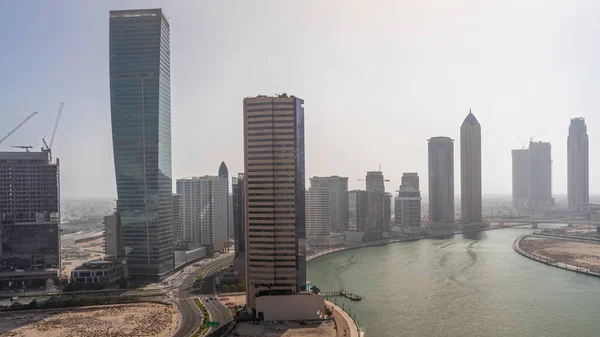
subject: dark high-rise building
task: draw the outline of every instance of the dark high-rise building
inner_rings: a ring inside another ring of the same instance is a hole
[[[274,97],[262,96],[244,98],[244,138],[246,201],[247,302],[249,308],[256,309],[256,297],[272,295],[293,294],[306,287],[306,238],[305,205],[304,114],[303,99],[283,94]]]
[[[551,144],[547,142],[538,142],[530,141],[529,146],[529,179],[530,183],[529,188],[529,197],[530,195],[529,207],[536,210],[548,208],[554,206],[554,200],[552,196],[552,169]]]
[[[431,137],[428,141],[429,187],[429,218],[432,223],[454,223],[454,165],[453,140],[448,137]]]
[[[408,227],[421,227],[421,200],[420,191],[418,190],[419,184],[419,178],[417,173],[404,173],[402,179],[402,184],[400,187],[398,196],[395,203],[395,224],[399,226]]]
[[[401,187],[403,186],[407,189],[410,185],[414,190],[418,190],[420,189],[418,173],[414,172],[409,172],[411,173],[403,173],[401,180]]]
[[[234,234],[235,257],[245,257],[246,247],[245,236],[245,193],[244,174],[239,172],[238,177],[232,177],[232,202],[233,212]]]
[[[481,163],[481,127],[475,116],[470,111],[460,128],[461,140],[461,214],[462,222],[467,224],[472,223],[480,223],[482,220],[482,186]]]
[[[515,210],[523,212],[527,208],[529,201],[529,188],[530,184],[529,177],[529,149],[516,149],[512,151],[512,191],[513,207]]]
[[[229,240],[233,235],[233,231],[231,215],[230,208],[231,206],[229,200],[229,176],[227,167],[224,161],[223,161],[220,166],[218,172],[219,179],[220,178],[226,179],[227,185],[227,197],[228,195],[227,202],[227,239]]]
[[[40,152],[0,152],[0,289],[7,288],[20,288],[24,283],[28,287],[38,289],[45,284],[49,278],[57,283],[60,269],[60,228],[59,161],[52,162],[49,151]]]
[[[366,183],[366,191],[371,192],[377,192],[384,193],[385,191],[384,179],[383,175],[381,171],[368,171],[366,177],[365,181]]]
[[[570,123],[568,139],[568,159],[568,205],[569,209],[579,211],[586,210],[589,203],[589,154],[587,129],[584,118],[573,118]]]
[[[348,230],[353,231],[365,231],[370,230],[369,226],[369,202],[368,197],[369,193],[367,191],[359,190],[353,190],[348,192],[348,196],[349,204],[348,208],[349,212],[348,221]]]
[[[122,236],[120,216],[117,209],[114,214],[104,217],[104,223],[105,227],[104,234],[104,252],[106,257],[119,258],[124,257],[124,249],[122,240]]]
[[[383,210],[383,224],[382,231],[387,232],[391,231],[391,208],[392,196],[389,192],[384,194],[383,205],[384,209]]]
[[[170,61],[170,41],[169,24],[161,9],[143,9],[139,10],[110,11],[109,36],[110,87],[112,134],[115,169],[124,247],[130,278],[138,280],[157,280],[165,278],[173,269],[172,181],[171,142]]]
[[[173,230],[173,239],[175,242],[179,242],[183,241],[184,224],[183,223],[183,202],[182,195],[176,194],[172,194],[172,208]]]

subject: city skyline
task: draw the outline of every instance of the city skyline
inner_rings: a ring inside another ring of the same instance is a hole
[[[571,117],[586,117],[590,136],[600,132],[600,118],[592,115],[597,109],[594,97],[585,87],[594,88],[595,82],[590,77],[598,67],[586,58],[575,63],[561,55],[588,55],[589,24],[594,24],[594,3],[573,9],[553,3],[541,14],[531,5],[499,3],[500,14],[491,15],[486,6],[474,8],[462,2],[450,11],[457,15],[468,9],[473,15],[466,22],[461,15],[450,16],[451,23],[463,28],[442,29],[435,19],[437,15],[428,4],[417,4],[415,8],[391,2],[381,2],[381,12],[372,13],[380,23],[357,32],[351,24],[358,16],[360,6],[353,3],[341,9],[311,1],[299,6],[288,4],[272,4],[257,12],[248,4],[211,4],[186,2],[134,1],[91,3],[67,1],[56,4],[32,1],[8,6],[4,27],[6,46],[4,77],[8,86],[5,99],[0,106],[8,114],[1,129],[8,129],[34,110],[40,113],[2,145],[0,150],[8,150],[10,145],[38,145],[42,136],[49,133],[60,100],[66,102],[60,131],[53,152],[65,162],[61,189],[64,197],[116,197],[110,133],[107,70],[108,64],[108,26],[105,15],[110,9],[149,7],[161,7],[178,24],[172,33],[173,143],[173,177],[213,174],[213,163],[226,159],[231,172],[242,172],[241,129],[239,118],[239,97],[285,91],[294,92],[310,101],[315,115],[307,119],[307,172],[309,176],[339,174],[350,177],[349,189],[360,188],[362,184],[355,180],[381,164],[391,182],[386,188],[400,185],[400,172],[419,172],[426,187],[426,145],[409,140],[423,140],[442,133],[458,140],[459,132],[451,126],[459,123],[470,105],[479,117],[495,127],[482,142],[483,194],[510,194],[510,149],[519,147],[518,135],[524,140],[546,128],[546,132],[539,140],[552,142],[554,159],[553,185],[555,194],[567,194],[567,132],[565,125]],[[287,49],[277,49],[257,39],[266,29],[265,16],[279,17],[282,12],[288,19],[275,22],[280,28],[278,36],[291,36],[318,52],[319,57],[292,54],[293,39],[283,39]],[[292,82],[273,71],[272,61],[279,67],[287,62],[295,62],[300,74]],[[390,94],[402,92],[400,104],[372,106],[367,97]],[[380,62],[366,55],[349,52],[353,45],[365,45],[387,56]],[[388,76],[417,70],[418,76],[392,84],[382,92],[375,83],[390,84]],[[188,31],[199,34],[209,49],[225,51],[212,56],[190,42]],[[581,39],[550,34],[557,18]],[[231,135],[231,141],[212,147],[198,147],[210,139],[226,133]],[[388,140],[376,151],[368,151],[369,136],[376,133]],[[488,38],[499,34],[491,23],[501,24],[515,21],[500,40]],[[21,44],[22,40],[31,40],[46,51],[44,57],[34,57],[29,44]],[[528,49],[517,59],[507,45],[513,42]],[[600,193],[600,177],[590,176],[590,193]],[[344,62],[322,74],[318,73],[319,66],[339,63],[339,55],[345,55]],[[301,32],[298,26],[308,17],[316,26]],[[268,61],[252,56],[256,50],[276,56]],[[265,73],[261,81],[235,81],[241,77],[254,78],[255,73]],[[447,43],[455,44],[450,58],[435,56],[448,49]],[[335,120],[348,134],[330,132]],[[409,37],[426,32],[430,38],[416,42]],[[600,171],[600,163],[591,159],[590,172]],[[590,149],[600,146],[600,138],[590,137]],[[98,162],[84,161],[91,148]],[[49,19],[55,14],[69,18],[58,23]],[[324,80],[329,89],[326,94],[316,84]],[[211,17],[217,13],[229,13],[217,22]],[[386,27],[406,33],[389,36]],[[423,21],[414,22],[415,11],[423,14]],[[96,179],[91,182],[83,172],[94,172]],[[393,154],[399,152],[409,160],[398,160]],[[456,192],[460,193],[459,176],[455,175]],[[348,77],[361,78],[348,86]],[[399,125],[402,130],[402,142],[396,135]],[[374,117],[361,120],[366,110]],[[489,21],[491,25],[475,25],[480,20]],[[328,29],[331,34],[317,34],[317,30]],[[462,29],[469,31],[470,39],[461,35]],[[539,48],[529,46],[531,41],[542,44]],[[446,71],[448,76],[439,79],[439,71]],[[87,80],[81,81],[77,75],[84,72]],[[428,67],[418,60],[427,56]],[[329,15],[315,14],[315,7]],[[66,49],[61,41],[73,41]],[[579,15],[565,17],[564,12]],[[551,69],[561,69],[557,76]],[[7,34],[16,29],[20,34]],[[338,41],[330,47],[328,41]]]

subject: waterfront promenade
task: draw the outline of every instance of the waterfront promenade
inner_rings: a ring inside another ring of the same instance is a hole
[[[365,335],[363,331],[359,328],[353,318],[344,310],[339,306],[332,302],[326,299],[325,303],[332,311],[334,319],[336,323],[337,328],[339,337],[364,337]],[[344,335],[344,331],[346,331],[346,335]]]

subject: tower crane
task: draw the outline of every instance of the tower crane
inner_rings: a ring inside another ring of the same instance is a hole
[[[30,119],[35,115],[38,113],[36,112],[34,112],[29,115],[12,129],[11,131],[0,139],[0,144],[5,140],[17,130]]]
[[[536,136],[532,137],[530,137],[530,142],[532,142],[538,137],[546,131],[546,129],[543,129],[543,130],[539,132]]]
[[[63,110],[65,103],[66,102],[61,102],[59,108],[56,119],[52,134],[50,139],[50,143],[48,144],[45,139],[45,136],[42,140],[45,147],[45,150],[51,153],[51,149],[53,144],[57,129]]]

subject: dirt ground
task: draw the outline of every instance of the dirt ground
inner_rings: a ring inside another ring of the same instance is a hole
[[[596,270],[600,269],[600,244],[579,242],[530,236],[521,240],[518,246],[526,252],[546,257],[557,261],[580,266],[592,270]]]
[[[85,262],[98,259],[104,257],[103,239],[96,239],[96,240],[79,243],[75,244],[70,247],[80,248],[91,253],[91,256],[86,258],[81,258],[71,257],[62,259],[62,266],[61,275],[67,275],[70,279],[71,272],[74,268],[79,266]],[[69,262],[71,263],[64,263]]]
[[[0,337],[35,337],[39,336],[52,337],[69,337],[73,336],[90,337],[144,336],[169,337],[175,333],[179,322],[179,316],[176,310],[170,306],[148,303],[138,304],[88,307],[66,310],[41,310],[33,312],[20,312],[0,314]]]

